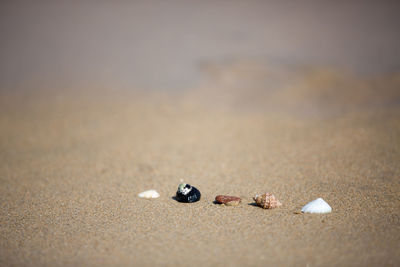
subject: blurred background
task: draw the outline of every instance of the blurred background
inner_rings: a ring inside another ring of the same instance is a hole
[[[204,77],[203,65],[246,60],[262,62],[273,66],[316,65],[332,66],[367,74],[398,71],[400,67],[399,9],[400,5],[397,1],[183,1],[0,1],[0,90],[20,88],[31,90],[37,87],[55,88],[59,87],[96,86],[136,89],[182,89],[187,90],[196,86]]]

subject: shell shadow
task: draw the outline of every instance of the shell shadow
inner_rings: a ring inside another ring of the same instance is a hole
[[[251,203],[246,204],[250,206],[258,207],[257,203],[253,202]]]
[[[177,197],[175,196],[173,196],[170,198],[180,203],[186,204],[195,203],[199,202],[199,200],[198,200],[194,202],[184,202],[178,201]]]

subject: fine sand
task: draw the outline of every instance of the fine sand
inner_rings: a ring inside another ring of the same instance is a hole
[[[208,78],[191,91],[169,93],[114,90],[99,86],[53,90],[0,92],[0,266],[12,266],[165,266],[399,266],[400,260],[400,74],[361,77],[344,71],[321,67],[311,68],[269,68],[267,64],[249,61],[207,64],[202,67]],[[181,179],[202,191],[201,201],[191,204],[178,203],[173,198]],[[320,196],[332,206],[332,213],[324,215],[297,214],[303,205]],[[265,210],[253,205],[252,195],[271,191],[283,204],[282,208]],[[242,203],[236,207],[224,207],[213,203],[215,195],[226,194],[242,197]],[[137,193],[154,188],[162,195],[157,200],[138,199]]]

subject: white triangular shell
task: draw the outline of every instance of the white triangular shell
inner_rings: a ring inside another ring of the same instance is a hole
[[[304,213],[329,213],[333,210],[332,209],[329,204],[322,199],[323,198],[319,198],[317,199],[312,201],[307,204],[303,207],[301,211]]]
[[[158,198],[160,195],[156,190],[152,189],[150,190],[148,190],[140,193],[137,195],[141,198],[148,198],[146,199],[154,198]]]

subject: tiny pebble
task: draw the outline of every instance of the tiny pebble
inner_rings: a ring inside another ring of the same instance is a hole
[[[216,195],[215,201],[220,204],[223,204],[229,206],[236,206],[240,204],[241,200],[241,198],[233,196],[219,195],[217,197]]]
[[[137,195],[141,198],[146,198],[148,199],[157,198],[161,195],[155,190],[151,189],[152,190],[148,190],[140,193]]]

